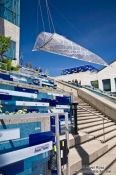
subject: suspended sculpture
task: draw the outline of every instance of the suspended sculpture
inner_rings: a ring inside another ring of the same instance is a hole
[[[101,57],[88,50],[83,47],[79,45],[74,42],[71,41],[63,36],[56,33],[41,32],[38,36],[35,43],[34,48],[33,50],[36,51],[40,50],[41,51],[45,51],[56,54],[69,57],[71,58],[78,59],[84,61],[91,62],[97,64],[98,64],[106,66],[107,64]]]

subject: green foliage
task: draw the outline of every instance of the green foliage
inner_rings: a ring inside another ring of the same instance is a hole
[[[0,35],[0,56],[2,61],[3,57],[3,54],[7,51],[10,46],[11,38],[10,37],[6,37],[2,35]]]
[[[2,63],[5,63],[7,68],[7,71],[10,71],[12,66],[12,61],[6,58],[3,58],[2,61]]]
[[[5,58],[3,58],[1,64],[0,65],[0,69],[10,71],[18,71],[19,69],[18,65],[17,67],[12,66],[12,60]]]
[[[17,67],[13,67],[12,65],[11,70],[14,71],[18,71],[19,69],[18,65]]]
[[[0,62],[0,69],[5,70],[7,70],[7,65],[4,63]]]

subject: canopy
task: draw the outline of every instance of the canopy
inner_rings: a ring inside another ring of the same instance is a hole
[[[71,41],[63,36],[56,33],[41,32],[38,36],[35,43],[33,51],[37,51],[40,50],[45,51],[56,54],[69,57],[71,58],[78,59],[84,61],[91,62],[97,64],[104,65],[106,66],[107,64],[101,57],[88,50],[83,47],[79,45],[74,42]]]

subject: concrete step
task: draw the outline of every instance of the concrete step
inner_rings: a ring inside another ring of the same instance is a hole
[[[88,128],[84,129],[86,128],[81,129],[82,132],[85,132],[90,134],[91,133],[95,131],[97,131],[103,129],[103,122],[102,124]],[[111,126],[116,125],[112,122],[108,122],[110,123],[105,123],[104,126],[104,128],[107,128]]]
[[[83,116],[85,117],[78,116],[77,120],[78,118],[78,121],[82,121],[85,120],[86,121],[92,119],[96,119],[100,118],[100,117],[92,115],[93,116],[89,115],[91,116],[85,116],[87,117]]]
[[[78,106],[83,106],[81,107],[86,106],[91,106],[87,103],[79,103]]]
[[[89,135],[83,132],[79,131],[78,134],[79,135],[75,135],[69,134],[69,143],[70,147],[73,147],[78,144],[81,144],[89,140]],[[61,140],[65,139],[65,135],[61,135],[60,137],[60,141]]]
[[[87,104],[81,103],[80,105],[80,102],[78,106],[87,107],[85,106],[90,106],[90,105],[86,103]]]
[[[93,123],[98,121],[102,121],[103,123],[103,119],[99,117],[100,118],[91,119],[79,121],[78,119],[78,123],[79,125],[89,123]],[[110,121],[112,120],[107,120]]]
[[[87,113],[92,114],[94,114],[91,112],[95,112],[94,113],[103,115],[101,112],[97,111],[93,110],[95,111],[86,111],[83,109],[84,110],[80,109],[82,110],[77,110],[78,114],[87,114],[85,113],[89,114]]]
[[[78,112],[85,111],[89,112],[90,111],[93,111],[100,112],[95,109],[91,108],[87,108],[81,109],[83,108],[78,108],[77,110]],[[88,111],[87,111],[87,110],[88,110]]]
[[[81,125],[78,125],[78,128],[81,129],[89,128],[93,126],[97,127],[97,125],[100,126],[98,125],[102,125],[103,128],[103,119],[102,121],[98,121],[93,123],[89,123]],[[107,120],[104,120],[104,124],[109,123],[111,122]]]
[[[106,134],[105,135],[105,140],[106,142],[110,140],[115,137],[116,137],[116,130],[113,131]],[[98,139],[102,141],[103,139],[104,141],[104,137],[102,136],[101,135]]]
[[[106,169],[102,174],[103,175],[115,175],[116,173],[116,161],[112,164],[111,165],[111,166],[107,168]]]
[[[108,148],[109,150],[113,148],[114,147],[116,147],[116,137],[112,138],[111,140],[109,140],[105,143],[103,143],[108,145]]]
[[[81,102],[80,100],[79,105],[89,105],[89,104],[83,101]]]
[[[91,108],[96,109],[94,107],[88,104],[84,105],[78,105],[78,107],[87,108]]]
[[[70,173],[70,175],[72,175],[79,171],[79,170],[83,168],[81,167],[85,164],[87,164],[92,162],[105,153],[108,149],[107,145],[104,145],[99,142],[100,141],[92,140],[94,141],[83,143],[85,144],[79,145],[75,148],[70,149],[69,156]],[[66,175],[66,166],[64,166],[63,173],[65,175]]]
[[[104,133],[103,132],[103,128],[99,130],[92,132],[93,133],[89,134],[95,138],[99,137],[103,135],[105,133],[105,136],[108,132],[109,133],[113,131],[115,131],[116,133],[116,125],[114,125],[107,128],[104,128]]]
[[[115,162],[116,158],[116,147],[114,148],[95,161],[81,170],[81,172],[78,172],[77,175],[101,175],[107,168]],[[109,172],[109,175],[116,175],[114,174],[110,174]],[[115,172],[116,174],[116,169]],[[107,174],[103,174],[105,175]]]
[[[105,116],[104,115],[96,113],[92,114],[94,113],[86,112],[87,113],[83,112],[85,113],[79,113],[78,112],[77,117],[81,117],[92,116],[97,116],[97,117],[101,116]],[[99,115],[100,116],[98,116],[98,115]]]

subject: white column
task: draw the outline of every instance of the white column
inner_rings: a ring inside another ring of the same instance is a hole
[[[101,79],[99,81],[98,79],[99,85],[99,89],[102,90],[103,90],[103,83]]]
[[[116,92],[116,88],[115,81],[114,77],[112,78],[111,79],[111,92]]]

